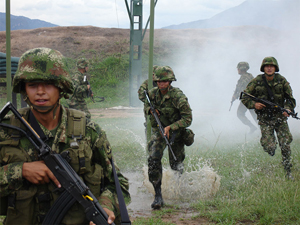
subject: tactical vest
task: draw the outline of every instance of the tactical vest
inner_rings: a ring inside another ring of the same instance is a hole
[[[92,162],[92,157],[93,153],[89,143],[85,138],[86,118],[84,112],[72,109],[67,109],[67,139],[66,143],[60,143],[55,146],[50,146],[55,151],[61,153],[67,151],[69,152],[70,164],[77,173],[78,173],[95,196],[100,196],[101,192],[101,184],[104,178],[103,169],[99,164]],[[3,224],[41,224],[47,212],[53,204],[60,194],[55,191],[56,187],[51,183],[43,185],[34,185],[25,180],[24,179],[23,185],[19,190],[15,191],[8,196],[7,216]],[[2,165],[3,165],[15,162],[30,162],[36,160],[32,160],[28,153],[29,149],[22,148],[22,139],[27,137],[21,137],[17,132],[13,131],[11,134],[15,141],[11,141],[11,143],[0,143],[2,145],[0,157]],[[76,202],[67,213],[62,221],[62,224],[88,224],[88,221],[86,220],[84,210],[80,204]],[[12,116],[11,119],[11,125],[15,126],[22,127],[20,122]],[[19,110],[26,120],[28,117],[29,108]],[[1,197],[1,204],[4,202]]]
[[[275,73],[273,84],[270,88],[274,96],[274,100],[272,102],[279,105],[279,106],[284,107],[285,96],[284,95],[284,83],[285,79],[278,73]],[[263,74],[256,76],[256,80],[257,84],[255,87],[256,98],[265,99],[270,101],[270,99],[268,95],[268,90],[263,79]],[[285,119],[281,112],[274,110],[272,112],[268,112],[271,110],[265,108],[261,110],[255,110],[258,116],[258,119],[272,117],[271,114],[274,115],[281,117]]]

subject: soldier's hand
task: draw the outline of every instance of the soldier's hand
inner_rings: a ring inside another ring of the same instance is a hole
[[[56,186],[60,188],[62,186],[61,185],[49,168],[48,168],[44,162],[45,161],[36,161],[34,162],[24,162],[22,170],[22,175],[25,179],[34,184],[43,184],[51,182],[49,181],[52,180],[55,184]]]
[[[171,126],[168,126],[164,128],[164,136],[167,136],[168,140],[169,138],[169,132],[171,128],[169,127]]]
[[[155,110],[158,116],[160,116],[160,114],[158,110],[156,108]],[[153,116],[152,110],[150,110],[150,111]]]
[[[290,116],[287,112],[283,112],[283,114],[285,117],[289,117]],[[287,110],[290,112],[291,112],[288,108]]]
[[[264,108],[265,107],[266,107],[264,104],[257,102],[255,104],[255,109],[260,110]]]

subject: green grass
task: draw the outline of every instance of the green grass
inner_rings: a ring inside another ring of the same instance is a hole
[[[273,158],[263,151],[259,143],[242,143],[234,145],[221,145],[217,147],[213,144],[204,146],[200,144],[193,145],[187,149],[185,163],[188,171],[194,170],[200,165],[210,165],[217,173],[221,178],[221,185],[219,190],[216,195],[210,199],[202,200],[191,205],[198,213],[198,217],[204,217],[209,219],[211,223],[222,224],[296,224],[300,224],[300,217],[299,213],[300,205],[300,190],[299,159],[300,139],[296,137],[291,146],[292,150],[293,166],[292,171],[295,181],[286,180],[281,160],[281,153],[279,147]],[[113,153],[120,168],[124,171],[141,170],[147,159],[143,143],[144,137],[143,117],[133,119],[129,118],[117,119],[107,119],[103,118],[95,120],[106,132],[112,146]],[[139,218],[132,224],[167,224],[160,221],[161,215],[155,214],[149,219]],[[164,167],[169,166],[166,154],[163,160]],[[170,214],[172,214],[172,210],[168,209]],[[165,213],[163,210],[158,213]],[[225,141],[221,139],[220,142]]]

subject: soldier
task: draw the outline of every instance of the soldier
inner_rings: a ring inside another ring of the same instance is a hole
[[[172,81],[176,81],[176,80],[173,70],[167,66],[158,66],[155,71],[154,80],[158,85],[150,90],[149,91],[149,97],[151,102],[154,106],[164,127],[164,134],[168,139],[172,139],[172,149],[177,159],[176,162],[169,149],[169,162],[172,169],[183,173],[183,162],[185,158],[185,153],[184,146],[185,142],[184,138],[186,135],[186,127],[190,126],[192,121],[192,111],[187,98],[180,89],[171,86]],[[150,141],[148,143],[148,170],[149,180],[153,185],[155,192],[155,197],[154,202],[150,205],[154,209],[160,209],[164,204],[161,192],[162,172],[162,166],[161,161],[165,147],[166,149],[166,143],[159,130],[156,122],[150,111],[150,105],[146,101],[144,110],[146,115],[150,115],[150,119],[152,128],[152,133]]]
[[[240,94],[246,87],[249,82],[254,78],[251,73],[248,73],[249,65],[247,62],[239,62],[237,66],[238,74],[241,76],[237,83],[236,88],[232,97],[231,103],[232,103],[237,99],[239,98]],[[237,110],[237,116],[243,124],[247,125],[250,129],[250,133],[252,133],[257,129],[255,125],[252,124],[250,120],[246,117],[247,108],[240,101],[240,103]],[[255,122],[257,123],[257,117],[253,109],[249,109],[249,111]]]
[[[262,136],[260,142],[265,152],[272,156],[274,155],[277,143],[275,138],[274,131],[276,132],[282,155],[282,163],[286,172],[286,176],[288,179],[292,179],[291,170],[292,165],[290,161],[291,155],[290,143],[292,142],[292,138],[287,121],[288,114],[286,112],[282,113],[274,109],[267,108],[263,103],[255,102],[248,98],[243,98],[242,101],[245,106],[249,109],[255,109],[258,118]],[[273,57],[265,57],[262,62],[260,71],[264,73],[259,75],[250,82],[246,87],[245,92],[259,98],[268,100],[288,110],[293,111],[296,105],[296,102],[292,94],[292,90],[289,83],[286,78],[279,74],[279,66],[276,59]]]
[[[88,92],[90,88],[90,85],[88,81],[87,74],[86,74],[88,70],[88,62],[83,58],[82,58],[78,60],[76,65],[77,65],[78,70],[74,75],[72,79],[73,79],[74,85],[74,92],[69,102],[69,108],[71,108],[83,111],[86,113],[86,117],[90,119],[91,115],[87,107],[87,106],[85,99],[83,99],[88,97]]]
[[[30,108],[23,108],[19,110],[24,119],[35,118],[43,133],[47,138],[45,142],[57,153],[68,151],[71,159],[70,164],[94,194],[108,215],[108,223],[111,224],[114,220],[118,222],[119,214],[118,202],[114,186],[114,179],[110,160],[112,157],[111,148],[104,131],[95,123],[86,119],[84,112],[66,108],[60,104],[60,98],[73,93],[73,86],[70,76],[64,63],[64,58],[60,52],[46,48],[36,48],[26,52],[21,56],[16,74],[13,80],[13,92],[22,94]],[[29,140],[16,131],[0,129],[0,146],[2,146],[0,153],[0,175],[1,179],[0,194],[1,198],[8,195],[8,202],[7,215],[3,224],[41,224],[47,212],[60,194],[52,190],[62,186],[43,161],[38,158],[39,154]],[[79,203],[75,203],[62,220],[62,224],[89,224],[85,217],[84,210]],[[130,198],[128,190],[128,180],[121,174],[117,168],[119,181],[124,195]],[[21,128],[21,123],[12,115],[1,121]]]
[[[138,94],[139,100],[141,100],[145,105],[146,100],[147,102],[146,97],[144,93],[144,90],[148,91],[148,79],[146,79],[142,84],[138,90]],[[153,80],[154,78],[154,77],[155,69],[159,66],[155,65],[153,67]],[[153,87],[156,87],[157,86],[156,82],[153,81]]]

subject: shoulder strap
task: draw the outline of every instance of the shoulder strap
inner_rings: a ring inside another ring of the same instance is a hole
[[[114,163],[112,158],[111,157],[111,162],[113,170],[114,177],[116,190],[119,203],[121,218],[121,225],[131,225],[131,221],[130,221],[127,209],[124,198],[118,178],[115,167]]]
[[[273,102],[275,98],[274,99],[274,95],[269,86],[266,79],[265,75],[263,73],[262,78],[263,80],[268,92],[268,95],[271,101]]]
[[[78,139],[83,139],[81,138],[85,136],[86,118],[85,113],[81,111],[73,109],[67,109],[68,121],[68,123],[67,136],[70,137],[74,138],[75,137]]]

